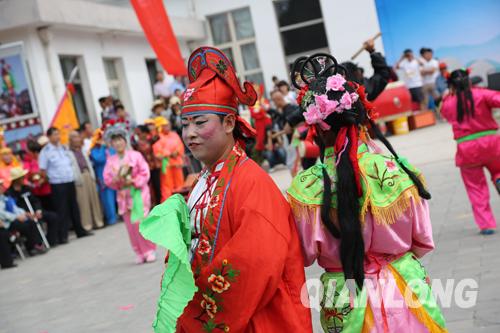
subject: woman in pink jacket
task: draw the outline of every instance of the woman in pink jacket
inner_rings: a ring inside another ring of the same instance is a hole
[[[500,195],[500,136],[497,131],[499,127],[497,122],[493,116],[492,108],[500,107],[500,92],[481,88],[471,87],[468,71],[460,69],[452,72],[448,80],[450,92],[444,99],[441,110],[442,115],[452,126],[454,138],[457,142],[456,164],[460,169],[462,178],[466,188],[468,196],[471,202],[475,221],[484,236],[494,234],[496,227],[496,222],[489,201],[489,193],[487,181],[483,169],[487,168]]]
[[[151,205],[149,188],[148,183],[150,176],[149,166],[143,157],[139,152],[129,149],[127,141],[128,134],[126,129],[118,124],[108,128],[105,133],[106,141],[111,141],[111,146],[115,149],[116,154],[109,157],[106,163],[103,174],[105,185],[117,191],[118,212],[123,218],[130,240],[133,249],[136,254],[136,263],[141,264],[145,262],[152,262],[156,260],[155,245],[147,240],[145,240],[139,232],[139,223],[148,215]]]

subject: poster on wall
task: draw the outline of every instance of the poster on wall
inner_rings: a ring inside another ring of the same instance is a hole
[[[40,135],[42,131],[39,118],[24,52],[23,51],[23,42],[17,42],[8,44],[0,45],[0,130],[2,134],[0,145],[9,144],[14,148],[25,143],[26,139]]]
[[[500,0],[456,0],[452,1],[416,0],[403,1],[397,0],[375,0],[377,13],[381,29],[385,52],[389,65],[394,65],[401,57],[403,50],[409,48],[413,50],[414,55],[418,57],[420,48],[425,47],[433,49],[435,58],[447,64],[449,70],[465,67],[470,67],[473,75],[481,76],[486,84],[487,75],[500,71],[500,26],[499,22]]]
[[[0,46],[0,124],[18,121],[25,119],[36,117],[38,113],[37,112],[26,64],[23,52],[23,47],[22,43],[13,43]]]

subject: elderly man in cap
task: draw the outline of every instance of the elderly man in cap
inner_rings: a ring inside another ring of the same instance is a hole
[[[56,213],[48,210],[44,209],[39,199],[34,195],[29,187],[25,185],[25,177],[28,173],[28,171],[20,167],[16,167],[11,169],[10,173],[12,184],[7,192],[7,195],[15,200],[16,205],[26,211],[29,218],[34,220],[35,219],[46,222],[47,224],[47,239],[51,247],[54,247],[58,245],[57,232],[58,232],[60,220]],[[30,211],[29,205],[31,205],[32,211]]]
[[[153,102],[153,104],[151,108],[151,116],[150,114],[151,119],[154,119],[158,117],[163,117],[167,119],[170,117],[171,112],[166,110],[165,104],[163,100],[164,99],[158,99]]]
[[[84,229],[89,231],[94,227],[97,229],[104,227],[103,215],[99,198],[97,191],[95,173],[89,158],[88,155],[84,154],[82,148],[82,140],[81,135],[76,131],[72,131],[69,136],[69,143],[70,153],[75,181],[78,202],[80,210],[81,221]]]
[[[18,206],[13,198],[5,194],[11,184],[11,180],[2,179],[0,186],[0,219],[1,223],[0,226],[6,229],[10,232],[16,232],[22,235],[26,240],[25,245],[27,250],[30,255],[42,254],[46,252],[46,250],[42,243],[42,240],[35,223],[29,216],[26,211]]]

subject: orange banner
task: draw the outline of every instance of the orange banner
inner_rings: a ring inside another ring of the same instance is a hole
[[[155,52],[161,64],[168,74],[173,75],[187,75],[187,71],[186,66],[182,58],[181,53],[168,16],[162,0],[130,0],[145,34],[151,46]]]
[[[60,132],[62,144],[67,144],[69,140],[69,133],[74,130],[78,129],[79,123],[76,111],[73,102],[72,93],[74,92],[74,88],[72,84],[67,84],[65,92],[60,102],[56,113],[53,118],[50,126],[58,128]]]

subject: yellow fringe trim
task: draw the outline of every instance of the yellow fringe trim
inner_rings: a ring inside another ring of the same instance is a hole
[[[367,302],[367,304],[365,312],[364,322],[363,327],[361,333],[370,333],[370,332],[374,326],[374,318],[372,310],[369,302]]]
[[[384,207],[375,206],[369,202],[367,204],[377,224],[385,224],[383,225],[393,224],[410,208],[411,204],[410,198],[414,198],[416,204],[420,203],[421,198],[418,193],[416,186],[412,186],[407,189],[401,193],[399,197],[389,205]],[[364,219],[367,210],[362,210],[362,218]]]
[[[420,302],[417,296],[412,292],[411,297],[411,304],[415,306],[409,306],[408,308],[417,319],[419,321],[432,333],[447,333],[448,331],[435,322],[431,316],[427,312],[423,306]],[[390,265],[387,266],[395,278],[396,283],[401,294],[405,297],[405,292],[408,287],[406,282],[396,269]],[[406,304],[410,303],[405,300]]]
[[[360,210],[360,220],[363,227],[364,225],[367,212],[370,211],[375,221],[379,225],[389,225],[393,224],[403,215],[407,212],[411,205],[411,198],[413,198],[415,204],[419,204],[422,200],[415,185],[409,187],[401,193],[399,197],[387,206],[383,207],[373,205],[370,199],[371,191],[363,175],[362,180],[366,185],[365,199]],[[303,221],[315,224],[318,213],[321,209],[321,205],[307,204],[297,200],[288,193],[287,197],[295,217],[297,217]],[[336,209],[331,209],[331,215],[333,220],[337,221],[338,219]],[[423,176],[419,174],[419,179],[426,188],[426,183]],[[311,215],[315,218],[311,221]]]

